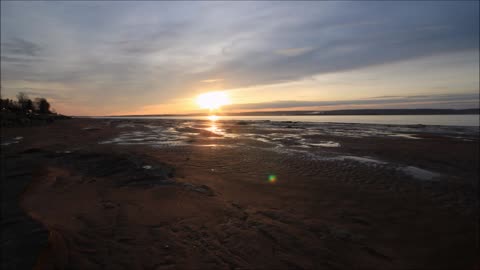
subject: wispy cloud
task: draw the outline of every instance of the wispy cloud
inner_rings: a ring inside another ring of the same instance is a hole
[[[4,42],[2,42],[1,45],[2,54],[4,55],[27,56],[37,56],[39,51],[41,51],[41,46],[38,45],[32,42],[25,40],[21,38],[16,38],[16,37]]]
[[[1,61],[6,62],[4,63],[21,64],[30,64],[33,62],[37,62],[42,60],[40,59],[39,59],[28,57],[7,56],[6,56],[1,55]]]
[[[200,82],[207,83],[213,83],[223,81],[223,79],[205,79],[207,80],[203,80]]]
[[[440,104],[443,105],[454,105],[456,106],[461,103],[463,108],[478,108],[479,100],[479,93],[468,93],[466,94],[429,95],[402,96],[389,96],[375,97],[363,99],[348,100],[312,101],[282,100],[258,103],[236,104],[226,106],[226,109],[231,110],[248,110],[271,109],[278,109],[305,108],[317,109],[323,107],[337,107],[340,109],[345,108],[345,106],[369,105],[382,106],[386,108],[390,107],[392,105],[403,104],[404,107],[409,107],[413,104],[419,104],[425,108],[435,107]]]
[[[275,51],[275,53],[286,56],[298,56],[314,49],[310,47],[303,47],[301,48],[293,48],[283,49]]]

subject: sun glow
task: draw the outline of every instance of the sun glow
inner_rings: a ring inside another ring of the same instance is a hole
[[[220,108],[221,106],[231,104],[230,100],[228,96],[225,92],[210,92],[199,95],[196,100],[198,105],[202,108],[205,109],[216,110]]]
[[[219,118],[219,116],[215,115],[210,115],[206,118],[209,120],[213,122],[217,121]]]

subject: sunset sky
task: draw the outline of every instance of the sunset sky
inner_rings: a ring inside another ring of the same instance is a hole
[[[43,96],[50,100],[56,110],[64,114],[77,115],[152,114],[201,112],[194,100],[198,95],[210,91],[225,91],[233,104],[223,107],[224,111],[261,110],[324,110],[358,108],[478,108],[479,101],[479,2],[262,2],[110,2],[9,2],[1,1],[1,75],[2,97],[13,97],[22,90],[32,97]]]

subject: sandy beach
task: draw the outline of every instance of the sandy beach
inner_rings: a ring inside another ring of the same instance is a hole
[[[478,269],[478,192],[479,152],[478,127],[409,126],[258,121],[211,121],[127,119],[73,119],[57,121],[44,127],[2,128],[2,181],[3,241],[5,246],[3,267],[10,270],[15,265],[36,269],[383,269]]]

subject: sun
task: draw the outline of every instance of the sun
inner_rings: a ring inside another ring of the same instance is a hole
[[[225,92],[221,92],[218,91],[214,92],[210,92],[199,95],[196,100],[198,105],[202,108],[205,109],[216,110],[225,105],[231,104],[230,100],[228,96]]]

